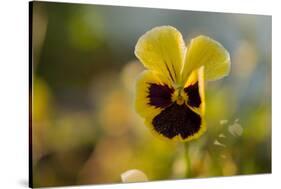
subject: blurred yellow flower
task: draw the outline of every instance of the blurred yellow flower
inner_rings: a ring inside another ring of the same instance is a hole
[[[204,119],[205,106],[204,87],[205,80],[216,80],[228,75],[230,68],[230,57],[228,53],[221,44],[210,38],[205,36],[200,36],[193,38],[187,48],[184,42],[181,34],[176,28],[169,26],[160,26],[152,29],[139,38],[135,48],[135,55],[147,69],[141,73],[137,81],[136,88],[136,99],[135,103],[137,112],[145,119],[145,123],[155,135],[165,139],[180,141],[188,141],[197,138],[203,134],[206,129]]]

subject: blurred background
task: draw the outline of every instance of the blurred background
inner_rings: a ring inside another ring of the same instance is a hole
[[[133,104],[135,81],[137,75],[144,69],[134,55],[134,47],[139,37],[154,26],[169,25],[176,27],[182,34],[186,42],[200,34],[208,35],[221,43],[230,53],[232,62],[231,75],[221,80],[208,83],[206,89],[206,118],[208,130],[202,137],[190,143],[190,149],[192,177],[206,177],[264,173],[271,173],[271,16],[265,16],[202,12],[109,6],[37,2],[33,2],[33,37],[32,86],[32,134],[32,166],[34,187],[86,184],[121,183],[120,174],[131,169],[138,169],[144,172],[150,180],[185,179],[185,167],[183,143],[170,143],[154,137],[144,125],[142,120],[135,112]]]

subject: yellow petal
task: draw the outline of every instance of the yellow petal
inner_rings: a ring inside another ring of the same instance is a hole
[[[191,107],[190,108],[201,115],[202,116],[204,116],[205,112],[205,80],[204,67],[200,67],[200,68],[193,71],[191,73],[188,78],[186,84],[185,82],[184,88],[188,87],[188,86],[196,83],[197,81],[198,83],[199,89],[199,93],[201,101],[199,108],[195,108]]]
[[[187,48],[185,61],[184,62],[184,66],[182,72],[183,81],[187,81],[186,80],[193,70],[197,69],[202,66],[204,66],[204,74],[206,80],[216,80],[221,78],[229,74],[230,68],[230,58],[229,54],[225,48],[221,44],[214,40],[208,37],[204,36],[199,36],[191,40],[189,47]]]
[[[140,116],[144,118],[144,123],[147,128],[151,131],[154,136],[164,139],[169,139],[161,135],[156,131],[155,130],[152,124],[152,121],[156,115],[157,116],[163,109],[164,108],[157,108],[148,104],[150,99],[148,98],[149,92],[149,84],[152,83],[156,84],[161,85],[167,84],[170,87],[172,87],[170,83],[158,74],[154,72],[149,70],[146,70],[141,73],[137,79],[136,86],[136,90],[135,103],[136,111]]]
[[[163,108],[157,108],[153,106],[149,105],[150,99],[148,98],[149,92],[149,87],[150,83],[161,85],[165,85],[165,84],[172,88],[171,84],[168,80],[154,72],[149,70],[144,70],[139,76],[137,80],[136,87],[136,94],[135,103],[136,111],[144,118],[153,117],[160,113],[162,109]]]
[[[139,39],[136,45],[135,50],[135,54],[145,67],[150,70],[162,75],[168,79],[175,84],[179,84],[180,82],[181,76],[180,76],[183,63],[184,52],[185,48],[184,42],[180,32],[173,27],[169,26],[159,26],[161,27],[156,27],[147,32],[142,36]]]

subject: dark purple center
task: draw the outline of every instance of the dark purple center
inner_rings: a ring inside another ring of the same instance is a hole
[[[173,95],[174,90],[175,89],[171,88],[167,85],[161,85],[150,83],[149,84],[149,92],[147,97],[149,98],[149,105],[156,106],[154,107],[160,108],[164,108],[171,104],[172,103],[171,98],[172,93]]]
[[[199,89],[198,82],[194,83],[196,84],[190,85],[186,88],[184,88],[184,91],[187,93],[188,97],[188,103],[187,101],[188,105],[189,105],[193,107],[199,107],[201,103],[201,97],[200,99]]]
[[[156,131],[169,138],[172,138],[179,135],[184,139],[188,137],[193,135],[199,131],[201,126],[201,117],[184,104],[180,105],[172,101],[171,97],[174,91],[175,90],[167,85],[160,85],[152,83],[147,83],[149,84],[148,91],[149,104],[158,108],[164,108],[164,110],[159,113],[152,121],[152,125]],[[200,98],[198,82],[185,88],[184,89],[185,93],[187,94],[188,98],[187,104],[193,107],[199,107],[201,103],[201,98]]]
[[[176,103],[172,104],[166,108],[152,120],[152,124],[155,130],[165,136],[171,139],[172,138],[178,135],[179,135],[184,139],[196,133],[200,130],[201,122],[201,118],[197,113],[193,112],[190,108],[183,104],[184,105],[179,105]]]

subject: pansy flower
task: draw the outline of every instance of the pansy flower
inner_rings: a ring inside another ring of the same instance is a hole
[[[136,96],[135,100],[136,110],[145,121],[145,125],[149,127],[154,134],[162,138],[179,141],[188,141],[197,138],[203,134],[206,129],[204,118],[205,108],[204,86],[206,81],[216,80],[228,75],[230,68],[230,58],[229,54],[220,43],[206,36],[199,36],[192,39],[187,47],[186,47],[181,34],[176,28],[169,26],[160,26],[152,29],[139,38],[135,48],[135,55],[147,70],[143,71],[137,79],[136,88]]]

